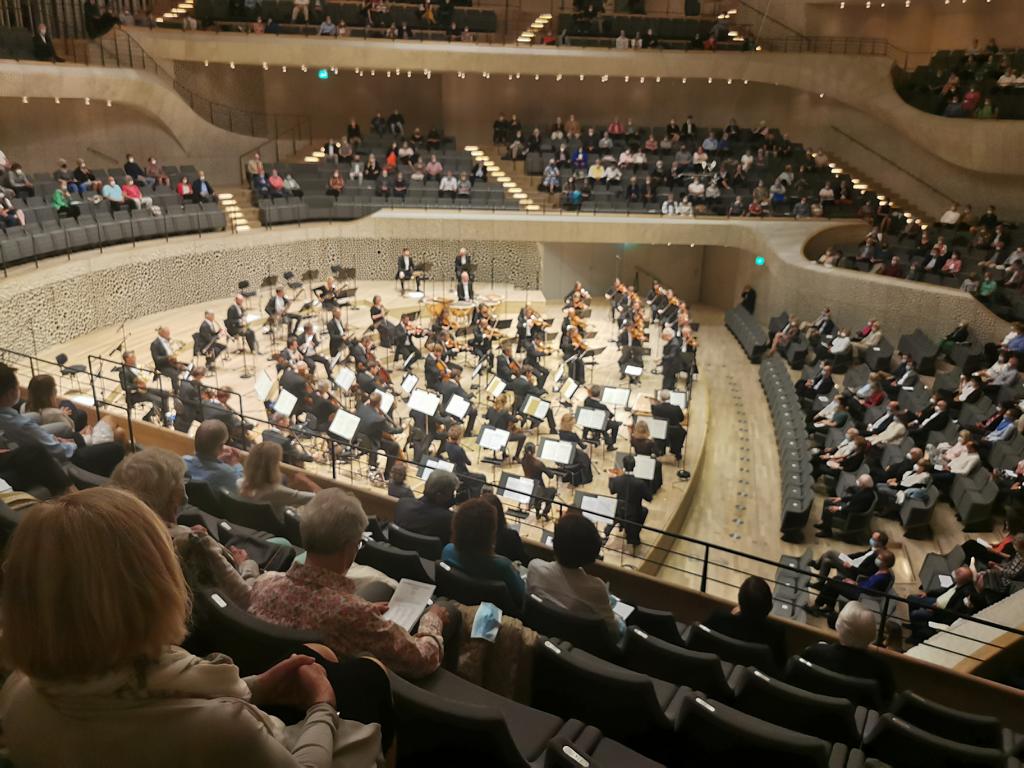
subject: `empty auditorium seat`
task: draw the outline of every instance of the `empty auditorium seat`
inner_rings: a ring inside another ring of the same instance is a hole
[[[721,701],[732,701],[733,693],[727,681],[733,669],[733,665],[720,659],[714,654],[686,649],[649,635],[638,627],[631,627],[627,633],[625,649],[622,664],[629,669],[693,689]]]
[[[555,604],[550,600],[534,593],[527,596],[523,612],[523,623],[542,635],[567,641],[577,648],[587,651],[603,658],[617,658],[621,650],[612,639],[604,620],[595,617],[578,615]]]
[[[408,531],[394,524],[390,524],[387,529],[388,540],[393,546],[403,549],[417,552],[423,558],[436,561],[440,559],[443,546],[442,541],[436,537],[423,535]]]
[[[1019,737],[1008,729],[1002,727],[1001,723],[994,717],[966,712],[948,707],[925,698],[911,691],[903,691],[897,694],[889,708],[889,712],[901,720],[929,733],[967,745],[984,748],[997,749],[1007,754],[1015,752],[1020,746]]]
[[[812,663],[799,656],[790,658],[785,670],[784,681],[809,691],[847,699],[853,703],[873,709],[880,709],[882,704],[882,696],[878,683],[874,680],[842,674]]]
[[[971,746],[927,732],[891,714],[887,713],[881,716],[877,723],[864,738],[863,747],[866,756],[900,768],[1000,768],[1007,765],[1007,759],[1001,750]]]
[[[222,494],[214,489],[208,483],[192,480],[186,483],[186,491],[188,502],[208,513],[219,517],[223,516]]]
[[[678,646],[685,646],[683,637],[689,626],[677,621],[670,612],[657,610],[636,606],[627,619],[627,624],[632,627],[636,627],[642,630],[647,634]]]
[[[416,552],[400,549],[389,544],[371,540],[363,540],[354,562],[374,568],[399,581],[404,578],[424,583],[434,583],[435,573],[435,563],[421,558]]]
[[[286,509],[283,523],[270,504],[249,501],[231,494],[221,494],[221,504],[222,516],[230,522],[283,537],[297,546],[301,546],[301,537],[298,518],[294,511]]]
[[[687,649],[714,654],[723,660],[731,663],[756,667],[774,674],[777,666],[771,650],[768,645],[738,640],[713,630],[701,624],[692,627],[687,638]]]

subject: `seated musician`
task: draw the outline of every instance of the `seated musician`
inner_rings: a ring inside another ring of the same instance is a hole
[[[575,313],[570,309],[569,323],[563,325],[562,347],[563,355],[568,362],[568,375],[580,385],[585,384],[585,365],[582,355],[589,348],[584,341],[581,329],[583,322],[575,319]]]
[[[327,376],[330,377],[331,373],[331,368],[330,361],[326,358],[318,353],[319,338],[314,331],[312,322],[305,322],[302,332],[298,339],[298,348],[304,359],[312,372],[315,372],[316,363],[320,363],[323,367]]]
[[[326,380],[319,380],[316,389],[311,398],[311,402],[308,407],[305,425],[307,429],[319,432],[325,432],[333,420],[341,405],[331,392],[331,382]],[[288,452],[285,450],[286,460]]]
[[[297,399],[291,416],[297,417],[305,412],[306,399],[311,389],[311,378],[307,364],[300,358],[298,362],[282,371],[279,380],[279,385],[281,389],[290,393]]]
[[[663,450],[666,442],[668,449],[675,457],[678,462],[682,457],[682,449],[688,432],[684,426],[685,415],[682,408],[670,402],[671,393],[666,389],[662,389],[659,393],[657,402],[651,405],[652,417],[668,422],[667,435],[667,441],[655,441],[660,444],[658,450]]]
[[[529,395],[543,399],[546,393],[544,389],[537,386],[536,378],[531,370],[525,369],[509,383],[508,390],[514,394],[514,408],[518,413]],[[553,410],[550,406],[547,410],[546,419],[550,432],[554,433],[556,429],[553,414]],[[533,416],[526,416],[530,421],[532,427],[538,426],[541,422]]]
[[[575,306],[577,302],[584,305],[589,305],[591,300],[589,292],[585,289],[580,281],[575,281],[572,289],[564,296],[564,304],[567,306]],[[574,298],[577,300],[575,303]]]
[[[362,337],[359,343],[350,344],[349,351],[357,370],[368,368],[374,345],[372,336],[368,334]]]
[[[658,448],[651,436],[649,426],[644,419],[638,419],[630,430],[630,444],[635,454],[656,458],[658,454]],[[663,483],[661,463],[655,460],[655,466],[654,480],[650,481],[652,493],[657,493]]]
[[[465,349],[448,331],[441,331],[438,337],[438,342],[442,347],[444,360],[451,367],[461,370],[462,366],[454,362],[455,357]]]
[[[305,358],[299,348],[299,339],[293,336],[288,338],[286,347],[278,353],[276,366],[279,373],[287,369],[295,366],[298,362],[302,362]]]
[[[177,361],[171,342],[170,330],[166,326],[162,326],[157,329],[157,338],[150,344],[150,350],[155,370],[170,380],[173,393],[178,394],[180,372],[183,366]]]
[[[356,434],[357,445],[368,453],[369,473],[374,480],[382,480],[381,474],[377,470],[380,451],[386,455],[386,462],[382,477],[388,476],[400,452],[400,448],[394,436],[403,431],[381,410],[381,393],[373,392],[366,401],[357,408],[356,415],[360,421]]]
[[[313,290],[325,310],[332,311],[339,306],[338,302],[340,290],[336,285],[334,276],[328,276],[324,284]]]
[[[468,271],[462,271],[459,277],[459,281],[456,292],[458,301],[472,301],[474,298],[474,291],[472,282]]]
[[[211,310],[205,310],[204,319],[197,334],[198,348],[197,352],[205,357],[207,370],[212,370],[218,356],[226,349],[226,345],[219,341],[219,337],[223,334],[223,330],[215,319],[215,313]]]
[[[275,287],[274,294],[270,298],[265,306],[265,311],[268,316],[268,328],[265,332],[270,333],[270,329],[283,320],[291,301],[284,296],[284,287]]]
[[[459,379],[462,369],[450,364],[446,364],[446,371],[441,376],[436,389],[441,395],[446,408],[453,394],[470,403],[464,419],[466,423],[464,434],[468,437],[472,436],[474,427],[478,414],[478,408],[472,404],[472,397],[461,385]]]
[[[129,408],[138,403],[148,403],[152,406],[142,419],[152,423],[158,410],[162,421],[169,409],[168,404],[170,393],[162,389],[149,386],[142,372],[136,367],[137,363],[134,351],[125,351],[122,355],[122,364],[119,370],[119,377],[121,386],[126,396],[126,400]]]
[[[534,323],[533,322],[534,311],[530,305],[527,304],[519,311],[516,322],[517,344],[517,351],[521,351],[525,339],[531,335]]]
[[[414,274],[416,272],[409,248],[403,248],[401,254],[398,258],[397,269],[395,279],[399,280],[401,293],[404,295],[406,291],[405,282],[415,277],[416,283],[416,290],[421,291],[422,275]]]
[[[621,424],[613,418],[612,412],[606,405],[601,402],[602,388],[598,385],[594,385],[589,388],[588,395],[584,402],[584,408],[603,411],[607,414],[607,419],[605,429],[602,434],[607,449],[612,450],[616,443]],[[595,435],[598,431],[590,429],[583,429],[585,438]]]
[[[454,472],[461,482],[456,500],[479,496],[483,486],[486,482],[486,475],[470,470],[471,461],[461,443],[463,428],[457,424],[449,428],[447,438],[442,451],[454,466]]]
[[[533,371],[537,378],[539,386],[543,388],[550,373],[549,369],[542,365],[540,359],[546,352],[540,342],[533,335],[529,335],[523,342],[523,350],[525,354],[524,358],[523,365]]]
[[[468,273],[472,273],[472,266],[466,247],[461,247],[454,261],[454,275],[460,275],[464,272]]]
[[[234,301],[227,311],[225,325],[228,335],[232,337],[242,336],[246,341],[249,349],[254,355],[259,353],[255,332],[249,328],[245,320],[245,297],[241,294],[236,294]]]
[[[452,321],[448,307],[444,307],[438,315],[434,319],[431,325],[431,331],[435,336],[439,335],[442,331],[447,331],[451,329],[452,325]]]
[[[290,421],[288,416],[278,413],[273,413],[270,417],[270,426],[261,433],[262,442],[274,442],[282,447],[282,462],[301,469],[307,461],[314,460],[297,441],[290,428]]]
[[[443,352],[439,345],[435,342],[431,342],[426,345],[427,354],[424,359],[424,373],[425,387],[436,391],[439,387],[441,380],[447,369],[442,360]]]
[[[425,454],[431,455],[432,444],[437,441],[439,450],[443,446],[447,438],[448,429],[456,423],[455,418],[443,413],[440,406],[431,417],[419,411],[411,410],[412,425],[406,447],[411,443],[413,448],[413,461],[417,464],[421,463]]]
[[[513,358],[511,344],[503,344],[496,361],[496,376],[508,385],[514,378],[520,374],[520,366]]]
[[[377,329],[383,321],[386,313],[386,310],[383,305],[383,301],[381,295],[375,295],[372,300],[372,304],[370,308],[370,317],[373,328]]]
[[[567,480],[570,485],[575,486],[585,485],[593,481],[593,472],[590,458],[586,451],[586,445],[575,432],[575,418],[571,412],[564,412],[560,418],[559,427],[557,434],[560,441],[573,443],[575,447],[573,463],[567,466],[568,473]]]
[[[252,444],[247,435],[248,430],[252,425],[243,421],[237,412],[232,408],[232,404],[239,400],[231,388],[225,387],[216,389],[206,388],[201,399],[201,421],[214,420],[221,421],[228,428],[229,436],[228,445],[246,451]]]
[[[527,435],[519,426],[519,416],[511,411],[508,393],[503,393],[494,400],[492,407],[488,409],[486,416],[488,425],[509,432],[508,443],[516,443],[516,450],[512,461],[519,461]]]
[[[523,456],[521,461],[524,477],[534,480],[533,507],[539,519],[550,520],[552,503],[556,495],[557,489],[553,487],[547,487],[544,481],[545,476],[550,477],[555,477],[556,473],[545,465],[545,463],[536,457],[536,451],[534,443],[527,443],[523,449]]]
[[[627,378],[626,368],[630,366],[643,367],[642,350],[645,332],[643,327],[642,318],[635,317],[633,321],[626,325],[621,332],[618,340],[621,347],[621,353],[618,364],[620,372],[620,379]],[[640,376],[629,376],[630,384],[639,384]]]
[[[174,427],[179,432],[187,433],[193,421],[201,421],[201,392],[206,371],[201,365],[192,368],[190,376],[180,382],[178,395],[180,403],[180,407],[175,418]]]
[[[407,370],[416,362],[421,359],[422,355],[413,341],[413,337],[426,335],[424,331],[414,325],[410,315],[406,314],[401,316],[401,321],[395,328],[394,344],[396,357],[403,361],[402,368]]]
[[[381,365],[375,358],[371,358],[367,366],[356,374],[356,385],[361,392],[368,395],[379,389],[383,391],[392,391],[389,378]]]
[[[341,317],[342,309],[336,306],[331,310],[332,316],[327,325],[327,329],[330,339],[330,344],[329,351],[332,358],[336,356],[340,353],[342,346],[348,344],[348,337]]]
[[[486,317],[480,317],[474,325],[473,330],[473,338],[469,345],[472,352],[477,356],[478,360],[486,360],[488,366],[493,366],[493,356],[491,350],[493,339],[493,332]]]

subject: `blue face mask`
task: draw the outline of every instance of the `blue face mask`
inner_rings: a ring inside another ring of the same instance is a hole
[[[471,639],[483,639],[493,643],[501,627],[503,613],[501,609],[489,602],[483,602],[478,607],[474,620],[471,633]]]

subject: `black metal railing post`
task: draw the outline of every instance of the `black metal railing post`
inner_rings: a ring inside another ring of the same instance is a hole
[[[708,573],[709,565],[710,545],[705,542],[700,585],[700,590],[702,593],[707,591]]]

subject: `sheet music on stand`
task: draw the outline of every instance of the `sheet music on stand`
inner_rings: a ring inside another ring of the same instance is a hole
[[[441,470],[450,472],[454,472],[454,464],[445,460],[434,458],[426,458],[424,465],[420,466],[417,473],[422,480],[426,481],[434,470]]]
[[[631,377],[640,377],[643,373],[643,367],[635,365],[626,365],[623,369],[624,375]]]
[[[610,524],[614,519],[617,506],[617,498],[595,494],[576,490],[573,505],[581,509],[583,516],[591,520],[595,525],[599,526]]]
[[[441,400],[440,396],[425,390],[418,390],[413,391],[408,401],[409,410],[422,413],[429,417],[434,416],[440,404]]]
[[[558,440],[557,438],[543,437],[540,442],[540,458],[564,466],[572,463],[574,458],[575,444],[571,442]]]
[[[626,388],[610,387],[606,387],[602,390],[601,403],[611,408],[621,407],[622,408],[628,408],[630,390]]]
[[[535,487],[535,480],[503,472],[499,482],[498,496],[511,503],[527,506],[531,505]]]
[[[331,434],[348,442],[352,442],[360,423],[359,417],[340,408],[335,414],[327,430]]]
[[[291,416],[297,403],[297,398],[291,393],[286,390],[281,390],[278,394],[277,400],[273,403],[272,408],[275,412],[287,416]]]
[[[668,421],[650,416],[642,416],[634,415],[634,425],[641,420],[645,422],[649,428],[652,439],[661,440],[667,439]]]
[[[490,397],[497,397],[505,391],[506,387],[506,383],[496,376],[493,376],[484,389]]]
[[[544,420],[547,416],[551,404],[533,395],[528,395],[521,407],[521,412],[534,418],[540,420]]]
[[[470,402],[458,394],[452,394],[448,402],[445,406],[445,413],[458,419],[464,419],[470,406]]]
[[[577,410],[576,419],[577,423],[581,428],[602,431],[606,428],[608,417],[608,413],[604,410],[582,407]]]
[[[565,377],[567,371],[567,367],[564,363],[560,363],[557,369],[552,377],[552,382],[556,387]],[[571,378],[566,381],[572,381],[575,383]]]
[[[509,431],[488,425],[483,427],[478,438],[478,444],[481,449],[497,452],[503,451],[508,442],[510,435]]]
[[[344,391],[348,391],[355,382],[356,376],[354,372],[349,368],[342,366],[334,378],[334,380],[337,386]]]
[[[486,359],[481,359],[474,368],[471,374],[471,379],[475,379],[479,376],[485,365]]]
[[[401,389],[405,392],[406,396],[411,396],[417,385],[419,380],[415,374],[407,373],[400,384]]]
[[[656,459],[650,456],[638,455],[634,455],[635,467],[633,471],[633,475],[641,480],[653,481],[655,476]],[[618,452],[615,458],[615,466],[620,469],[623,468],[623,459],[629,454]]]
[[[267,402],[270,398],[270,393],[277,381],[276,377],[270,374],[267,369],[262,369],[257,373],[254,385],[255,390],[261,402]]]
[[[393,394],[379,389],[375,389],[374,392],[380,394],[381,398],[381,408],[384,413],[389,413],[393,407],[395,398]]]
[[[686,409],[687,397],[686,392],[674,391],[670,392],[669,400],[670,404],[675,405],[683,409]]]
[[[580,389],[580,385],[574,380],[568,377],[562,386],[559,394],[560,400],[567,402],[571,401],[572,399]]]

